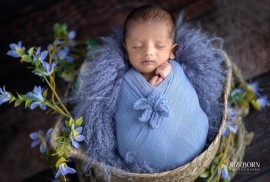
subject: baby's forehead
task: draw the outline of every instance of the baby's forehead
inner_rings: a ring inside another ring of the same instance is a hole
[[[162,24],[162,26],[171,27],[169,28],[173,27],[172,23],[170,21],[166,20],[147,20],[139,19],[136,19],[132,20],[129,22],[127,27],[133,26],[135,25],[139,25],[154,24]]]
[[[127,36],[130,32],[136,33],[136,29],[135,31],[133,30],[139,27],[141,27],[142,29],[146,29],[148,26],[149,25],[159,25],[157,26],[152,26],[153,31],[162,29],[164,33],[166,31],[168,33],[169,37],[173,37],[170,35],[172,35],[174,30],[172,24],[168,21],[148,21],[136,20],[132,20],[134,21],[130,21],[127,27],[126,32]]]

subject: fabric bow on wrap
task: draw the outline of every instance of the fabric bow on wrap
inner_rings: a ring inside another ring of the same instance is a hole
[[[134,104],[134,109],[137,110],[144,110],[142,115],[138,118],[140,122],[149,122],[149,124],[151,127],[153,129],[158,127],[163,117],[169,117],[170,115],[170,110],[167,105],[167,101],[166,97],[167,96],[162,93],[160,93],[155,89],[147,96],[149,97],[145,98],[144,97],[137,100]]]

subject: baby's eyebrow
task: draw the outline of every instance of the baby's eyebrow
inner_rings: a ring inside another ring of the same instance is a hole
[[[129,43],[141,43],[143,42],[137,39],[133,39],[129,41],[131,42]]]
[[[165,44],[167,42],[163,41],[157,41],[156,44]]]
[[[156,41],[155,44],[161,45],[162,43],[162,45],[167,44],[170,42],[168,41]]]
[[[142,45],[142,42],[134,41],[135,42],[131,42],[131,45]]]

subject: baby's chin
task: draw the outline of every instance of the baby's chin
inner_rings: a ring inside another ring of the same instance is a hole
[[[145,72],[140,72],[143,76],[143,77],[147,79],[147,80],[153,78],[151,77],[155,76],[155,70],[154,70],[150,72],[147,72],[143,71]]]
[[[142,66],[140,69],[136,69],[143,74],[150,74],[155,72],[157,68],[157,65],[146,65]]]
[[[142,70],[139,72],[145,75],[155,75],[156,67],[152,68],[154,69],[144,70]]]

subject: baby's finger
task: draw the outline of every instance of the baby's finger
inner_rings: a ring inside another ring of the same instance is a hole
[[[157,77],[159,78],[157,79],[154,86],[158,86],[163,80],[161,77]]]
[[[156,69],[155,74],[160,77],[164,79],[164,70],[162,69]]]
[[[157,76],[155,76],[152,78],[151,79],[149,82],[151,85],[155,86],[155,84],[157,81],[159,77]]]

